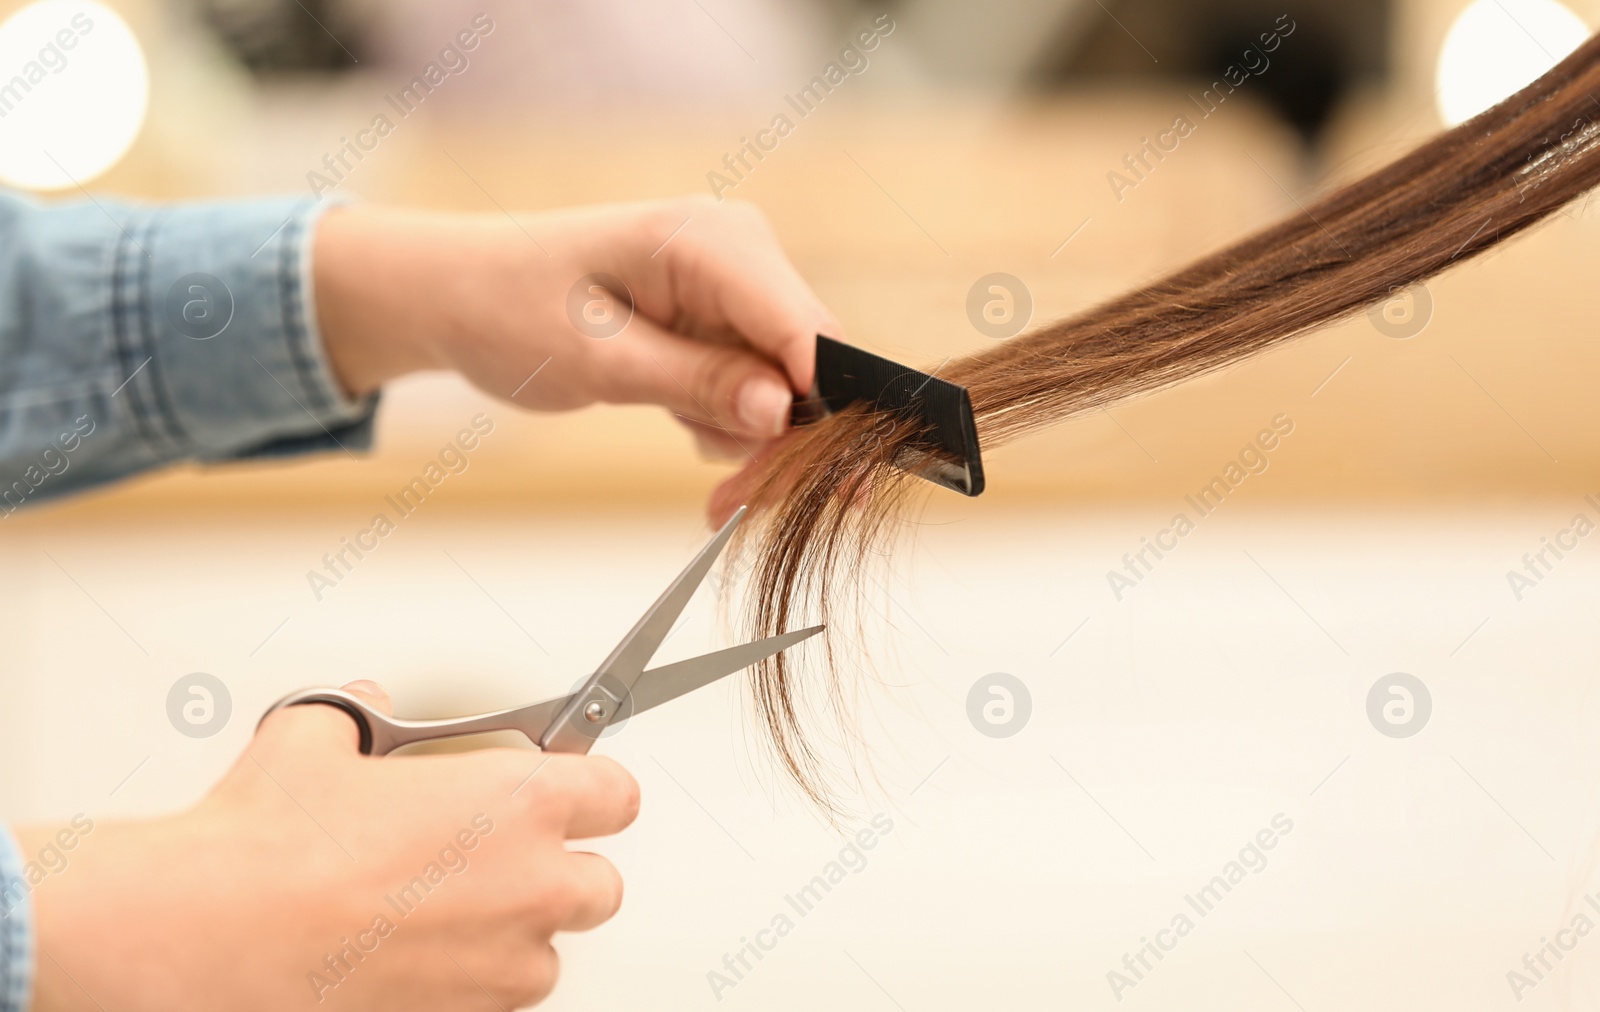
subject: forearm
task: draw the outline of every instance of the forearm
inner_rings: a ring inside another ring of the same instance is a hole
[[[0,194],[0,517],[41,499],[182,460],[218,460],[303,449],[363,446],[369,439],[371,405],[354,402],[332,380],[310,303],[309,236],[321,209],[301,199],[145,208],[105,200],[44,206]]]

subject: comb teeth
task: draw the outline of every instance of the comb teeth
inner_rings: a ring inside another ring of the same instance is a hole
[[[817,335],[816,376],[811,398],[795,404],[793,424],[806,424],[858,402],[868,404],[873,410],[894,412],[918,423],[923,438],[903,448],[894,463],[901,469],[968,496],[977,496],[984,490],[984,476],[970,398],[965,388],[824,336]]]

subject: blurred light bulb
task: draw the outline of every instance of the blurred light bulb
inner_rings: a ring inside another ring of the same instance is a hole
[[[0,180],[18,187],[39,190],[60,189],[86,183],[115,164],[128,149],[141,128],[148,105],[149,79],[142,48],[125,22],[110,9],[92,0],[41,0],[19,10],[0,25]]]
[[[1557,0],[1473,0],[1454,21],[1443,42],[1436,73],[1436,89],[1439,115],[1447,126],[1454,126],[1487,109],[1541,76],[1588,37],[1589,31],[1581,19]]]

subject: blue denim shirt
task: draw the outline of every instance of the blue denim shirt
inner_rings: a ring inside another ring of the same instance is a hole
[[[325,205],[302,197],[148,208],[102,199],[45,206],[0,192],[0,523],[24,506],[179,461],[217,461],[371,445],[376,398],[353,402],[332,375],[316,325],[310,266],[310,235]],[[29,1004],[34,969],[31,906],[14,838],[0,829],[0,1012],[22,1012]]]
[[[30,896],[20,852],[9,830],[0,825],[0,1012],[23,1012],[29,1005],[34,964]]]

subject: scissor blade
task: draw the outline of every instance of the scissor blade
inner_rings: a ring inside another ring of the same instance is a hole
[[[538,744],[547,751],[586,752],[598,733],[617,713],[606,702],[629,695],[647,664],[667,635],[747,512],[742,505],[714,537],[694,558],[639,620],[546,730]],[[599,703],[605,710],[598,723],[584,724],[583,710],[592,703]]]
[[[824,627],[819,625],[786,633],[652,669],[643,673],[633,688],[629,709],[632,714],[640,713],[755,664],[821,632]]]

